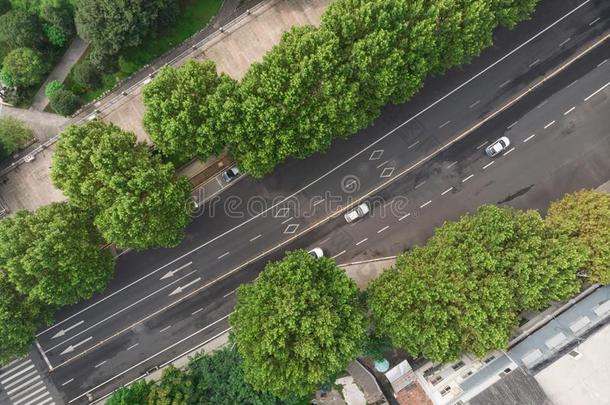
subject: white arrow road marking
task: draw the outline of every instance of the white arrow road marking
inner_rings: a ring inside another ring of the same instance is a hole
[[[178,294],[184,291],[185,289],[198,282],[201,281],[201,277],[199,277],[188,283],[183,286],[179,287],[169,294],[169,296],[174,296],[172,295]]]
[[[86,321],[82,320],[81,321],[67,328],[61,330],[52,337],[52,339],[53,339],[64,336],[67,332],[81,325]]]
[[[179,271],[191,265],[192,263],[192,261],[174,270],[170,271],[160,278],[160,280],[163,280],[173,276]]]
[[[75,349],[93,339],[93,337],[91,336],[76,344],[68,346],[61,354],[62,355],[73,352]]]

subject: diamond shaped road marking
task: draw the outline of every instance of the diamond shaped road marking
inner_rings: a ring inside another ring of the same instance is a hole
[[[281,208],[275,213],[274,217],[277,218],[285,218],[288,216],[289,212],[289,208]]]
[[[379,160],[383,154],[384,152],[384,150],[382,149],[380,150],[374,150],[371,154],[369,158],[369,160]]]
[[[286,228],[283,233],[286,234],[293,234],[296,232],[300,225],[298,224],[289,224]]]
[[[381,178],[384,178],[392,176],[392,175],[395,170],[395,168],[391,167],[386,167],[388,168],[384,168],[384,169],[380,175]]]

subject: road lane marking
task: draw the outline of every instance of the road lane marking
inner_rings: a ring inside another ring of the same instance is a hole
[[[576,108],[575,106],[571,108],[562,114],[565,116],[569,114],[575,110]]]
[[[391,226],[387,225],[389,226],[386,226],[382,228],[377,231],[377,234],[379,234],[383,232],[389,228]]]
[[[449,169],[458,163],[458,161],[455,161],[453,162],[449,165],[445,168],[448,169]]]
[[[474,177],[474,174],[472,174],[462,180],[462,184],[463,183],[469,180]]]
[[[398,221],[401,221],[406,218],[410,216],[411,214],[412,213],[407,213],[407,214],[399,218]]]
[[[430,200],[420,206],[420,210],[421,209],[429,205],[430,203],[431,205],[432,200]]]
[[[73,352],[75,349],[85,344],[93,339],[92,335],[91,337],[90,335],[89,337],[73,345],[68,346],[64,351],[60,353],[62,355]]]
[[[597,65],[598,68],[605,64],[608,60],[609,59],[606,59],[604,60]]]
[[[228,293],[224,295],[223,294],[223,298],[226,298],[235,293],[236,290],[233,290]]]
[[[555,124],[557,122],[554,120],[550,122],[544,126],[544,129],[547,129]]]
[[[180,286],[170,293],[169,296],[171,296],[182,293],[184,290],[193,285],[197,283],[202,279],[201,277],[197,277],[197,278],[189,282],[182,286]]]
[[[441,196],[443,196],[447,194],[448,193],[453,190],[453,187],[451,187],[441,193]]]
[[[205,308],[206,307],[202,307],[192,312],[191,315],[194,315],[204,310]]]
[[[439,129],[441,129],[450,124],[452,122],[449,120],[447,121],[440,126],[439,125]]]
[[[530,140],[536,136],[536,134],[535,133],[531,135],[523,140],[523,143],[526,143]]]
[[[355,246],[357,246],[367,241],[368,239],[369,238],[365,238],[363,239],[355,244],[357,245]]]
[[[71,326],[64,329],[62,329],[53,336],[52,339],[54,339],[63,336],[68,332],[73,329],[81,325],[86,321],[82,320],[77,323]]]
[[[481,102],[481,100],[477,100],[476,102],[472,103],[469,107],[469,109],[472,109],[473,108]]]
[[[72,378],[67,381],[63,383],[62,382],[62,386],[64,386],[74,381],[74,378]]]
[[[513,127],[517,125],[519,121],[516,121],[514,122],[507,127],[508,130],[512,129]]]
[[[262,234],[260,234],[250,239],[249,241],[252,242],[256,240],[262,236]]]
[[[107,364],[107,360],[104,360],[104,361],[94,366],[94,368],[98,368],[105,364],[106,362]]]
[[[598,22],[601,18],[599,17],[595,19],[589,23],[589,26],[592,26]]]
[[[414,189],[417,189],[426,184],[426,181],[423,181],[421,182],[414,187]]]
[[[408,145],[408,149],[410,149],[414,147],[420,143],[419,139],[418,141],[415,142],[409,146]]]
[[[281,222],[281,224],[285,224],[285,223],[289,222],[295,218],[293,217],[291,217]]]
[[[548,103],[548,100],[549,99],[545,100],[539,104],[536,108],[538,109],[542,107]],[[569,87],[568,85],[567,87]]]
[[[559,44],[559,47],[562,47],[566,44],[571,40],[571,37],[568,38]]]
[[[515,150],[515,147],[512,147],[512,148],[508,150],[508,151],[503,154],[503,156],[506,156]]]
[[[536,60],[529,64],[529,68],[531,68],[540,62],[540,59],[536,59]]]
[[[314,207],[324,202],[325,200],[325,198],[322,199],[316,202],[311,206]]]
[[[480,149],[489,143],[489,140],[487,140],[481,144],[479,146],[478,145],[476,149],[478,150]],[[457,163],[456,161],[455,163]]]
[[[387,160],[383,162],[377,166],[377,169],[379,169],[385,165],[390,161],[388,160]]]
[[[219,260],[225,257],[230,254],[230,251],[228,251],[226,252],[221,255],[217,257],[217,260]]]
[[[165,332],[166,331],[171,328],[172,325],[170,325],[160,330],[159,333]]]
[[[610,81],[603,86],[591,94],[586,98],[584,99],[585,103],[587,101],[602,91],[607,87],[610,85]]]
[[[340,256],[344,254],[345,252],[346,254],[346,250],[344,250],[339,253],[331,257],[331,259],[335,259]]]
[[[178,272],[191,265],[192,263],[192,261],[191,261],[182,266],[178,267],[177,269],[173,270],[170,271],[160,278],[160,280],[163,280],[173,276]]]
[[[483,165],[483,170],[487,169],[489,167],[495,163],[495,161],[492,161],[490,162],[484,166]]]
[[[500,83],[499,88],[502,88],[509,84],[511,82],[510,78],[509,80],[507,80],[501,84]]]
[[[199,246],[171,261],[142,277],[125,286],[113,293],[88,306],[65,319],[60,321],[40,332],[35,336],[39,336],[59,326],[83,312],[95,306],[137,283],[143,279],[147,278],[167,267],[179,260],[210,244],[252,221],[281,204],[312,186],[336,171],[375,145],[381,142],[404,126],[416,119],[480,77],[528,45],[592,1],[593,0],[586,0],[525,41],[452,90],[429,105],[387,133],[324,174],[303,187],[281,201],[275,204],[264,211],[236,226],[220,234]]]
[[[140,343],[136,343],[130,346],[126,349],[128,351],[138,346],[139,344]]]

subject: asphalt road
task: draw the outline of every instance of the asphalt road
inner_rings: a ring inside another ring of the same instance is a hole
[[[85,393],[91,392],[97,399],[228,328],[226,318],[234,305],[234,290],[239,284],[253,280],[267,260],[281,257],[285,249],[320,247],[340,262],[394,254],[427,238],[436,226],[484,203],[505,203],[520,207],[544,208],[550,200],[580,187],[594,186],[609,178],[608,103],[609,87],[593,94],[610,80],[610,44],[606,41],[478,129],[443,149],[449,142],[537,82],[610,28],[610,3],[601,1],[575,2],[542,2],[535,18],[511,32],[498,31],[494,47],[463,69],[429,80],[420,95],[405,105],[388,107],[374,125],[346,141],[337,141],[329,152],[301,161],[287,162],[262,181],[245,178],[212,199],[187,230],[187,239],[177,248],[125,254],[119,258],[117,274],[107,291],[87,302],[61,311],[54,327],[40,332],[38,340],[53,371],[49,375],[68,403],[86,403]],[[374,205],[373,216],[348,226],[340,216],[327,220],[328,216],[372,190],[376,190],[368,200]],[[483,155],[484,144],[506,133],[515,148],[508,154],[492,160]],[[295,240],[266,255],[269,250],[291,239]]]

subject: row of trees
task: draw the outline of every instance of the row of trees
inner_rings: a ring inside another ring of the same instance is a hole
[[[33,138],[33,131],[22,122],[19,120],[10,116],[0,117],[0,161],[12,155],[25,146],[27,142]]]
[[[338,0],[331,4],[323,17],[319,28],[309,26],[293,28],[284,34],[279,44],[266,54],[262,62],[253,64],[239,83],[223,75],[218,75],[212,62],[191,62],[177,69],[166,67],[144,91],[144,101],[147,108],[144,121],[145,127],[161,152],[172,159],[183,160],[196,155],[203,159],[227,146],[244,170],[259,177],[268,173],[278,164],[290,157],[304,158],[314,153],[327,150],[335,137],[344,138],[371,124],[385,104],[405,102],[418,91],[427,75],[438,73],[467,62],[492,43],[492,31],[498,24],[510,27],[528,16],[535,7],[536,0],[478,0],[465,2],[456,0]]]

